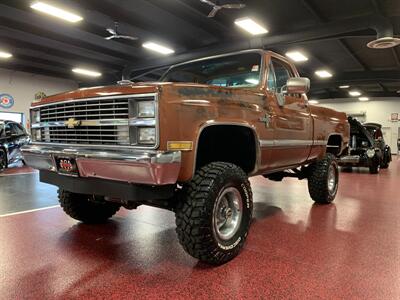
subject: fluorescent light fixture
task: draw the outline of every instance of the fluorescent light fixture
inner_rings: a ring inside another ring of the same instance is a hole
[[[314,73],[321,78],[331,78],[333,76],[332,73],[328,72],[330,71],[324,70],[318,70]]]
[[[307,57],[303,54],[301,52],[295,51],[291,51],[293,52],[287,52],[286,55],[288,57],[292,60],[296,62],[303,62],[308,61],[308,57]]]
[[[319,101],[315,100],[309,100],[308,102],[311,104],[319,104]]]
[[[349,95],[353,97],[356,97],[361,96],[361,92],[354,90],[353,90],[349,92]]]
[[[341,89],[347,89],[351,87],[348,85],[342,85],[338,87]]]
[[[100,77],[102,74],[96,71],[89,70],[85,69],[78,68],[74,68],[72,71],[75,73],[84,75],[92,77]]]
[[[147,42],[142,45],[142,46],[147,49],[152,50],[152,51],[160,53],[164,55],[168,55],[173,53],[175,52],[174,50],[159,44],[154,42]]]
[[[12,57],[13,55],[10,53],[2,51],[0,51],[0,58],[2,58],[7,59]]]
[[[257,79],[251,78],[247,78],[249,79],[245,79],[246,82],[254,85],[258,85],[259,84],[259,80]]]
[[[369,101],[369,98],[367,97],[359,97],[359,101],[364,101],[362,102],[366,101]]]
[[[242,18],[235,20],[235,24],[244,30],[253,35],[259,35],[268,33],[268,30],[250,18],[246,17],[247,18]]]
[[[35,2],[30,6],[31,8],[36,10],[50,15],[64,20],[70,22],[75,23],[83,20],[84,19],[80,16],[75,14],[48,4],[43,2]]]

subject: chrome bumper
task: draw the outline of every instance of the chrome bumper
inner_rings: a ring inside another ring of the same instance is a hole
[[[360,161],[360,156],[358,155],[347,155],[349,156],[344,156],[339,159],[339,163],[342,164],[358,164]]]
[[[74,158],[77,164],[80,177],[89,178],[96,178],[119,181],[130,183],[153,185],[162,185],[175,184],[179,175],[181,163],[181,151],[168,152],[164,152],[152,150],[131,150],[127,149],[121,150],[99,150],[77,147],[62,147],[54,145],[31,144],[22,148],[22,150],[26,164],[36,169],[57,172],[57,169],[54,158],[58,156]]]

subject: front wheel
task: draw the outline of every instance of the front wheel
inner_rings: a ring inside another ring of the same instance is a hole
[[[102,223],[110,218],[120,209],[120,205],[116,203],[107,202],[92,195],[79,194],[70,192],[60,189],[58,192],[60,204],[66,214],[75,219],[81,221],[85,223]]]
[[[377,156],[374,156],[371,160],[370,162],[369,169],[370,174],[378,174],[380,170],[380,162]]]
[[[335,156],[329,153],[322,159],[314,163],[310,166],[310,173],[308,177],[308,184],[309,192],[311,197],[316,203],[323,204],[327,204],[332,202],[335,198],[337,193],[338,187],[338,181],[339,177],[338,164]]]
[[[184,188],[182,198],[176,208],[176,217],[177,233],[180,243],[188,254],[204,262],[216,265],[223,264],[238,255],[245,242],[248,232],[252,217],[252,192],[247,176],[243,170],[234,164],[222,162],[213,162],[201,168]]]
[[[4,171],[6,169],[7,165],[7,156],[6,152],[2,149],[0,149],[0,172]]]

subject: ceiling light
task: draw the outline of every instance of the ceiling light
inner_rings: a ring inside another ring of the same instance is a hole
[[[351,87],[348,85],[342,85],[338,87],[341,89],[347,89]]]
[[[246,31],[253,35],[257,35],[264,34],[268,33],[268,30],[250,18],[246,17],[246,18],[237,19],[234,23],[241,28]]]
[[[102,74],[98,72],[90,70],[78,68],[74,68],[72,71],[75,73],[76,73],[92,77],[100,77]]]
[[[286,55],[288,57],[291,59],[296,62],[301,62],[308,61],[308,57],[307,57],[303,54],[302,53],[297,51],[292,51],[294,52],[287,52]]]
[[[314,73],[321,78],[329,78],[333,76],[329,71],[325,70],[319,70]]]
[[[175,52],[174,50],[164,46],[156,43],[154,42],[147,42],[142,45],[142,46],[147,49],[160,53],[166,55],[171,54]]]
[[[64,20],[73,23],[78,22],[83,20],[84,19],[80,16],[57,7],[47,4],[43,2],[36,2],[31,5],[31,8],[50,15]]]
[[[367,97],[361,97],[360,96],[359,101],[369,101],[369,98]]]
[[[2,58],[7,59],[12,57],[13,55],[10,53],[2,51],[0,51],[0,58]]]
[[[350,96],[355,97],[361,96],[361,92],[354,90],[352,91],[350,91],[349,94]]]
[[[311,104],[317,104],[320,102],[316,100],[309,100],[308,102]]]

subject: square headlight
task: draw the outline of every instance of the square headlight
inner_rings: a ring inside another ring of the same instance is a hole
[[[156,140],[156,129],[153,127],[141,127],[143,128],[139,128],[138,135],[138,143],[141,144],[155,144]]]
[[[40,110],[32,110],[31,118],[32,117],[31,123],[39,123],[40,121]]]
[[[139,101],[137,105],[138,105],[138,117],[141,118],[154,118],[155,116],[155,102],[153,101]]]

